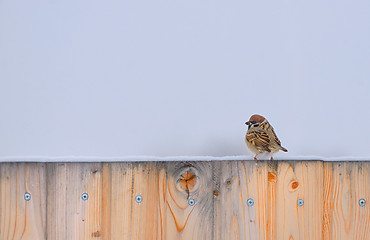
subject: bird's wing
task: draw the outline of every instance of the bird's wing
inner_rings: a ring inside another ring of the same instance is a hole
[[[257,149],[265,151],[270,152],[269,146],[270,142],[270,138],[269,138],[268,134],[262,131],[252,131],[246,134],[246,140],[256,146]]]
[[[281,145],[281,143],[276,134],[273,128],[271,128],[271,130],[274,136],[274,140],[280,147]]]

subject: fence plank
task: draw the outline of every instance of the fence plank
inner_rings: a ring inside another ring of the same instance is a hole
[[[212,173],[212,164],[209,162],[175,162],[165,164],[166,168],[161,170],[159,174],[159,194],[160,206],[161,228],[163,232],[160,239],[212,239],[213,229],[213,216]],[[189,200],[194,200],[194,205],[189,205]]]
[[[22,163],[2,163],[0,166],[0,239],[4,240],[11,239],[45,239],[46,227],[46,195],[45,164],[41,163],[30,163],[26,164]],[[26,193],[31,193],[31,199],[27,202],[24,197]]]
[[[240,184],[238,176],[238,170],[237,161],[230,164],[224,164],[224,162],[220,162],[215,165],[214,171],[216,182],[218,187],[213,191],[218,191],[214,193],[215,198],[214,200],[215,232],[215,239],[245,239],[244,209],[243,200],[241,196],[242,189],[240,188]]]
[[[251,184],[250,180],[257,177],[256,163],[252,162],[235,162],[231,163],[226,161],[217,163],[214,171],[217,182],[217,187],[214,191],[215,202],[214,206],[215,210],[215,239],[258,239],[258,234],[256,224],[256,216],[255,205],[251,206],[246,205],[248,198],[254,199],[256,205],[258,198],[258,194],[255,187],[255,181]]]
[[[297,239],[305,239],[309,240],[314,239],[320,239],[322,235],[323,204],[323,166],[322,162],[318,161],[313,161],[309,163],[306,162],[296,161],[294,165],[295,165],[295,173],[297,177],[298,183],[298,197],[304,201],[304,205],[302,207],[298,207],[298,222],[299,234]],[[289,190],[294,188],[292,181]]]
[[[102,165],[99,163],[86,163],[82,164],[76,163],[62,163],[60,164],[49,164],[48,182],[52,183],[48,185],[48,198],[47,202],[48,206],[47,212],[48,220],[48,239],[101,239],[102,197]],[[88,193],[88,200],[84,201],[82,198],[82,193]]]
[[[133,169],[133,176],[132,203],[133,201],[131,216],[132,229],[131,232],[131,239],[145,240],[150,239],[159,239],[161,230],[159,224],[159,203],[158,176],[157,163],[138,163]]]
[[[103,195],[106,202],[103,209],[108,213],[104,214],[110,216],[109,224],[106,231],[108,236],[103,239],[113,239],[111,240],[120,239],[130,239],[131,224],[132,210],[132,193],[133,171],[133,163],[122,162],[124,163],[111,163],[109,167],[107,166],[102,169],[107,169],[102,173],[106,174],[110,174],[110,176],[104,176],[103,179],[106,179],[105,190],[107,195]]]
[[[370,200],[370,162],[324,162],[324,204],[323,235],[323,239],[335,240],[348,239],[355,240],[368,239],[370,235],[370,210],[369,206]],[[367,200],[367,204],[363,207],[359,205],[359,199],[363,199]]]
[[[276,200],[276,208],[277,212],[276,219],[276,239],[320,239],[321,235],[322,205],[322,192],[323,188],[322,183],[322,162],[313,162],[308,164],[297,161],[298,162],[285,162],[279,165],[279,171],[277,180],[278,184]],[[303,206],[298,206],[298,199],[303,200]]]
[[[253,161],[245,161],[243,162],[238,162],[239,176],[242,189],[246,189],[241,193],[243,194],[245,214],[247,217],[246,222],[248,231],[246,233],[246,239],[272,239],[273,229],[271,226],[274,222],[272,218],[273,212],[269,206],[272,202],[271,200],[274,196],[276,180],[276,175],[271,175],[267,162],[259,162],[258,164]],[[248,203],[248,199],[253,200],[253,205],[249,206]],[[275,176],[274,179],[270,176]]]

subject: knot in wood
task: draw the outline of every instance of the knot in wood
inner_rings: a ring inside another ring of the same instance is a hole
[[[197,180],[197,176],[192,172],[190,171],[188,171],[181,174],[179,179],[178,180],[179,183],[181,188],[187,192],[192,190],[196,184]]]
[[[299,186],[299,183],[295,180],[291,180],[289,184],[289,191],[293,192],[296,191]]]

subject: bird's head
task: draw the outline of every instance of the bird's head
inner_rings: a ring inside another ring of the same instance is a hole
[[[252,127],[257,127],[266,120],[263,116],[256,114],[255,114],[250,117],[249,121],[248,121],[244,124],[248,125],[248,129],[250,129]]]

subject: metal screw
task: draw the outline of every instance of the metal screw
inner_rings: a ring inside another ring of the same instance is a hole
[[[195,200],[191,199],[188,201],[188,203],[191,207],[192,206],[195,204]]]
[[[25,193],[24,195],[24,199],[27,201],[29,201],[31,198],[31,194],[29,193]]]
[[[89,197],[87,193],[83,193],[81,197],[83,201],[84,199],[84,201],[88,200]]]
[[[301,206],[300,207],[304,205],[304,203],[303,199],[298,199],[297,204],[299,205],[297,206]]]
[[[249,206],[253,206],[254,204],[254,200],[251,198],[250,197],[247,201],[247,205]]]
[[[143,199],[144,198],[140,195],[137,195],[135,199],[137,203],[141,203]]]
[[[362,207],[364,207],[366,204],[366,200],[364,199],[360,199],[359,201],[359,205]]]

